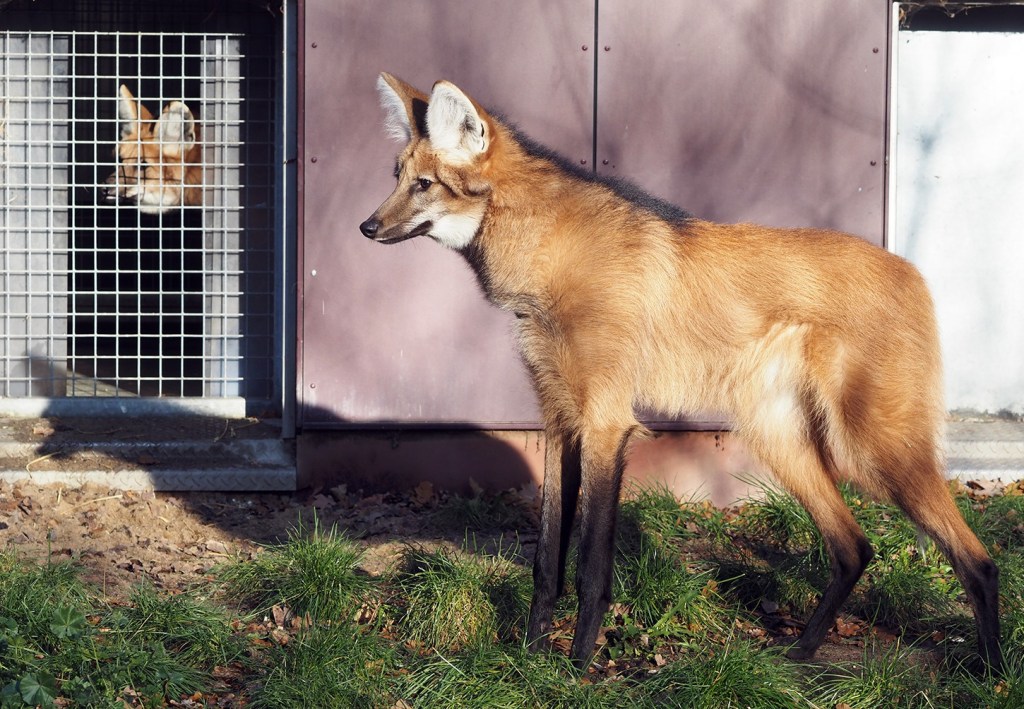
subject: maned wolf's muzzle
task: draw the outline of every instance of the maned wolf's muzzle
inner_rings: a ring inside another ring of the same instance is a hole
[[[123,165],[119,163],[117,167],[106,179],[103,186],[100,190],[100,197],[103,203],[110,204],[129,203],[136,204],[138,199],[138,189],[134,179],[128,176]]]
[[[423,222],[410,231],[404,232],[393,227],[381,231],[382,223],[375,214],[361,224],[359,228],[363,235],[379,243],[386,244],[393,244],[429,233],[433,226],[433,222],[429,220]]]

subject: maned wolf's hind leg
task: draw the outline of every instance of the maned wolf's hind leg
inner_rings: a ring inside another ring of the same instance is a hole
[[[1002,669],[1002,657],[1000,647],[1000,634],[998,580],[998,569],[983,546],[968,526],[957,508],[940,474],[937,463],[932,455],[926,455],[918,462],[916,471],[909,467],[914,474],[905,476],[904,484],[894,485],[893,499],[919,527],[933,539],[950,562],[966,593],[976,619],[979,654],[991,670],[997,672]]]
[[[880,455],[880,441],[862,441],[864,448],[873,447],[871,458],[893,461],[884,473],[872,470],[853,471],[853,478],[876,492],[887,492],[912,520],[935,541],[950,561],[967,594],[976,618],[980,655],[992,669],[998,671],[1002,663],[999,641],[998,594],[998,570],[957,509],[939,471],[937,459],[930,445],[923,443],[912,449],[901,437],[889,434],[889,455]],[[831,458],[823,442],[819,450],[808,442],[802,454],[791,454],[786,462],[778,452],[786,450],[786,446],[773,447],[775,455],[763,449],[759,451],[777,472],[779,479],[810,513],[821,533],[832,563],[831,579],[797,644],[787,653],[793,659],[812,658],[835,619],[836,614],[872,557],[871,547],[820,461]]]
[[[568,436],[549,428],[546,434],[545,467],[540,535],[538,540],[533,571],[534,589],[527,632],[527,642],[532,649],[539,649],[542,640],[550,631],[555,601],[564,589],[565,563],[575,514],[580,482],[580,452],[578,443]]]
[[[779,481],[808,511],[820,532],[831,562],[831,569],[829,582],[797,643],[786,653],[793,659],[802,660],[812,658],[835,621],[838,610],[848,597],[873,555],[870,544],[843,499],[832,478],[823,466],[817,450],[809,440],[792,440],[785,444],[762,447],[757,451],[773,470]]]

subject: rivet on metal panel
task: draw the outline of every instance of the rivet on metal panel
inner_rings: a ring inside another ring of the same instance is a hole
[[[609,45],[605,45],[604,47],[604,51],[607,52],[609,52],[611,48]]]
[[[878,54],[880,50],[879,49],[878,47],[874,47],[872,50],[872,51],[874,54]]]
[[[602,162],[603,165],[607,165],[609,164],[609,160],[607,159],[603,159]]]
[[[317,385],[315,384],[317,383],[310,383],[309,386],[311,389],[315,389]]]
[[[870,163],[871,166],[875,166],[877,165],[877,161],[875,160],[871,160]]]
[[[588,45],[583,44],[581,48],[583,52],[584,51],[588,51]]]
[[[318,161],[318,157],[317,156],[313,156],[309,159],[312,163],[316,163]]]
[[[585,165],[587,164],[587,160],[584,158],[585,159],[581,159],[580,162],[581,165]]]
[[[311,275],[312,277],[316,277],[317,275],[317,271],[316,269],[312,269],[311,271]]]
[[[311,43],[311,47],[313,48],[317,48],[318,44],[318,43],[314,41],[314,42]]]

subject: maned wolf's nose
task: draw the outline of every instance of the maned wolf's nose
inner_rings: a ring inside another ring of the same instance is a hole
[[[379,230],[380,224],[379,220],[373,217],[372,217],[362,223],[359,228],[363,235],[369,238],[373,238]]]

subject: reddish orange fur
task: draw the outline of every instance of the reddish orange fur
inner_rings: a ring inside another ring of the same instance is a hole
[[[399,158],[399,185],[361,229],[380,242],[407,238],[424,214],[483,214],[477,232],[461,251],[477,273],[488,299],[515,314],[520,346],[540,400],[548,445],[544,505],[529,634],[534,644],[550,629],[550,612],[562,578],[566,543],[578,493],[581,517],[580,620],[571,655],[581,667],[590,657],[600,618],[610,600],[610,570],[615,508],[629,438],[645,430],[634,414],[638,407],[670,414],[728,412],[751,449],[812,514],[833,560],[832,580],[792,657],[812,656],[872,553],[835,485],[847,479],[869,493],[898,503],[947,553],[966,588],[977,617],[983,657],[996,666],[1000,661],[995,565],[960,516],[944,484],[940,448],[944,417],[939,343],[931,298],[920,274],[908,261],[855,237],[828,230],[786,229],[670,218],[524,144],[514,132],[474,103],[464,126],[479,126],[486,147],[478,154],[435,148],[423,130],[422,110],[435,99],[386,74],[381,77],[406,109],[409,141]],[[446,189],[416,189],[424,177]],[[465,127],[467,146],[478,137]]]
[[[161,141],[158,131],[159,121],[169,121],[176,106],[191,121],[192,115],[187,106],[178,102],[167,103],[159,119],[155,119],[150,111],[135,98],[127,87],[122,86],[120,104],[122,123],[121,138],[117,147],[118,168],[106,180],[108,195],[133,202],[146,212],[157,213],[182,205],[197,206],[202,204],[203,171],[202,166],[202,148],[199,138],[199,127],[193,124],[190,134],[182,141]]]

